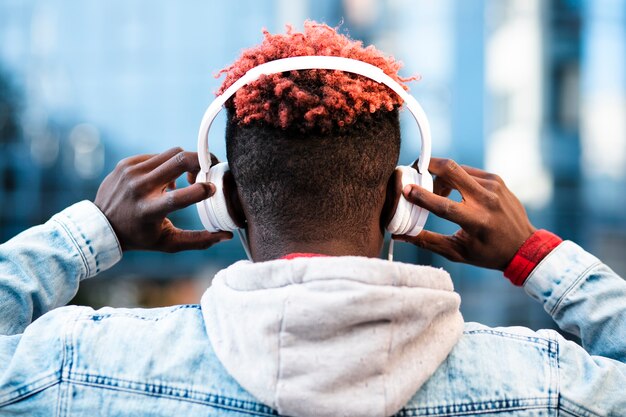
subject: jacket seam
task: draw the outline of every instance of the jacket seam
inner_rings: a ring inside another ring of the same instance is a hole
[[[62,328],[65,330],[62,334],[62,354],[60,370],[61,375],[60,376],[60,382],[59,391],[57,399],[56,416],[59,417],[61,416],[61,410],[63,398],[63,386],[62,382],[64,381],[65,366],[67,355],[67,341],[68,333],[66,328],[67,324]]]
[[[28,383],[16,388],[9,392],[2,395],[4,399],[0,400],[0,408],[16,402],[35,394],[60,383],[60,372],[48,373],[34,381]],[[18,393],[25,387],[33,387],[22,394]],[[18,395],[12,396],[17,393]]]
[[[499,331],[486,329],[481,329],[479,330],[474,330],[464,331],[463,333],[468,335],[479,334],[485,334],[497,336],[501,336],[510,339],[532,343],[540,346],[548,350],[550,349],[551,340],[535,336],[529,336]]]
[[[579,288],[581,283],[595,268],[599,267],[603,264],[599,261],[594,263],[588,267],[582,272],[578,276],[571,285],[568,286],[564,292],[559,298],[555,304],[550,310],[549,314],[553,317],[559,309],[567,296],[574,292]]]
[[[79,253],[81,257],[83,263],[84,277],[90,276],[90,267],[86,258],[86,256],[81,247],[67,226],[62,222],[55,218],[51,219],[51,220],[59,225],[63,229],[70,240]]]
[[[68,213],[67,217],[73,224],[83,241],[85,246],[87,247],[92,258],[95,264],[95,271],[91,272],[91,266],[89,269],[89,273],[86,278],[90,277],[93,275],[97,275],[100,271],[99,253],[96,252],[91,244],[92,240],[88,239],[81,226],[79,221],[78,223],[72,218],[70,213]],[[116,238],[116,243],[118,246],[118,252],[119,250],[119,242]],[[101,214],[102,214],[100,210],[96,210]],[[108,222],[107,220],[107,225],[110,226]]]
[[[557,392],[558,396],[557,400],[558,410],[561,410],[571,415],[580,416],[581,409],[586,417],[601,417],[601,416],[578,404],[566,399],[561,395],[560,386],[560,373],[561,369],[560,364],[560,344],[556,343],[557,356],[556,357],[557,363],[557,367],[556,371],[558,376],[557,381]],[[575,411],[574,407],[579,408]]]
[[[403,409],[394,416],[399,417],[436,416],[465,416],[496,413],[507,411],[538,409],[557,409],[554,405],[554,396],[551,395],[543,397],[533,397],[498,400],[488,400],[476,402],[456,403],[444,405],[426,406]]]
[[[68,410],[70,383],[62,384],[69,380],[72,370],[72,365],[75,359],[74,356],[73,341],[74,329],[77,324],[77,317],[81,314],[80,310],[68,321],[64,327],[63,338],[63,354],[61,368],[61,375],[59,391],[59,397],[57,411],[57,417],[61,417],[69,412]]]
[[[602,417],[602,415],[595,413],[591,411],[585,407],[568,400],[559,395],[559,409],[567,413],[575,416],[594,417]]]
[[[164,319],[173,314],[179,310],[190,309],[202,310],[201,306],[197,304],[184,304],[171,307],[162,313],[164,314],[154,317],[150,317],[142,316],[128,312],[117,312],[100,314],[98,313],[87,314],[82,317],[78,317],[76,321],[98,321],[109,318],[117,318],[121,317],[145,321],[159,321]]]
[[[151,397],[176,399],[183,401],[212,406],[264,416],[274,416],[278,415],[276,411],[262,404],[215,394],[187,389],[130,380],[119,378],[107,377],[74,371],[67,379],[68,382],[79,385],[94,387],[116,391],[121,391]],[[134,384],[142,385],[153,388],[152,392],[123,385],[125,384],[129,385]],[[188,395],[178,395],[173,393],[159,392],[155,392],[160,388],[168,388],[173,392],[178,391],[186,393]],[[197,398],[199,397],[208,397],[208,399]],[[241,404],[241,406],[233,405],[234,404]],[[96,381],[91,381],[91,379],[96,379]],[[118,385],[114,384],[116,381]]]
[[[560,377],[559,358],[560,352],[558,340],[553,337],[550,341],[550,347],[548,353],[551,379],[550,384],[549,391],[550,397],[555,396],[556,407],[557,411],[559,409],[560,387]]]
[[[555,345],[556,356],[555,354],[556,367],[554,371],[556,375],[556,379],[555,383],[556,387],[557,403],[557,410],[560,409],[561,403],[561,386],[560,382],[561,378],[560,361],[560,345],[555,337],[554,341]]]

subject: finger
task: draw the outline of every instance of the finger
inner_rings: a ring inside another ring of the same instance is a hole
[[[189,184],[193,184],[195,183],[197,178],[198,172],[191,172],[187,173],[187,180]],[[210,153],[211,167],[220,163],[220,161],[214,154]]]
[[[176,181],[171,181],[171,182],[167,184],[167,190],[174,190],[178,187],[176,185]]]
[[[119,161],[117,165],[119,167],[128,167],[136,165],[141,163],[153,157],[155,155],[151,154],[142,154],[144,155],[139,155],[128,157]]]
[[[504,181],[498,175],[473,167],[465,165],[461,165],[461,168],[471,175],[476,182],[484,189],[489,192],[497,192],[500,186],[504,186]],[[434,187],[436,187],[436,183],[439,177],[435,179]],[[437,192],[436,192],[436,194],[443,195]]]
[[[454,188],[442,177],[437,176],[433,180],[433,193],[439,195],[443,197],[448,197]],[[417,170],[418,168],[419,158],[410,166]],[[432,159],[438,159],[437,157]]]
[[[179,153],[184,152],[184,150],[180,147],[175,147],[156,155],[152,155],[150,159],[146,161],[141,164],[140,169],[144,169],[146,171],[150,171],[154,169],[167,161],[174,156]]]
[[[466,172],[474,177],[489,180],[499,180],[500,178],[498,175],[473,167],[465,165],[461,165],[461,166]]]
[[[440,196],[445,197],[449,197],[453,189],[444,181],[440,178],[435,178],[433,185],[433,193]],[[486,190],[492,192],[497,192],[499,184],[494,181],[480,178],[476,177],[475,179],[479,185],[483,187]]]
[[[458,190],[466,198],[465,194],[474,195],[483,193],[484,191],[472,176],[467,172],[453,160],[440,158],[432,158],[430,162],[429,169],[430,172],[438,177],[440,177],[452,187]]]
[[[185,172],[197,174],[200,169],[197,153],[193,152],[179,152],[157,167],[146,175],[146,181],[149,186],[156,186],[161,184],[165,184],[177,178]]]
[[[197,183],[187,187],[168,192],[158,198],[148,201],[145,211],[147,216],[164,217],[174,211],[187,207],[210,197],[215,193],[215,186],[210,183]]]
[[[206,231],[201,231],[183,230],[172,226],[159,242],[158,249],[167,252],[178,252],[186,250],[198,250],[205,249],[213,245],[222,241],[231,239],[234,235],[230,232],[222,231],[213,233]]]
[[[424,208],[436,215],[465,227],[474,225],[476,222],[474,212],[467,207],[448,198],[442,197],[428,191],[421,187],[414,184],[411,184],[404,187],[403,192],[404,197],[411,203]]]
[[[395,239],[415,244],[417,246],[438,254],[443,256],[448,259],[457,262],[462,262],[464,259],[453,236],[444,235],[426,230],[422,230],[417,236],[410,236],[406,235],[398,236],[394,236]]]

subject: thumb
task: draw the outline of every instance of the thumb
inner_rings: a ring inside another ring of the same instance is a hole
[[[460,262],[464,261],[462,254],[462,252],[456,243],[454,236],[444,235],[426,230],[422,230],[417,236],[402,235],[400,236],[394,235],[393,238],[402,241],[408,242],[427,250],[445,257],[451,261]]]
[[[453,222],[463,226],[473,220],[472,213],[458,203],[448,198],[437,195],[415,184],[409,184],[404,187],[403,191],[403,195],[409,202],[418,206],[424,208],[437,216]]]
[[[207,248],[222,241],[231,239],[234,235],[230,232],[224,231],[216,232],[212,232],[196,230],[184,230],[174,227],[166,232],[159,243],[160,250],[171,253],[189,250],[199,250]]]

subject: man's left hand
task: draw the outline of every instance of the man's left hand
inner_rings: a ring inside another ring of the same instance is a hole
[[[451,260],[504,271],[520,247],[536,230],[531,223],[523,206],[519,200],[508,188],[499,176],[468,166],[459,166],[454,160],[431,158],[429,172],[435,175],[432,193],[417,185],[407,185],[403,191],[403,196],[410,202],[428,210],[433,214],[458,224],[462,228],[452,235],[444,235],[424,229],[418,236],[394,236],[394,238],[413,243],[418,246],[439,254]],[[453,189],[459,190],[462,198],[460,203],[447,198]]]
[[[215,191],[214,185],[209,183],[196,183],[182,189],[175,189],[175,180],[185,172],[192,183],[200,168],[196,152],[185,152],[180,148],[174,148],[157,155],[140,155],[127,158],[121,161],[116,167],[103,181],[97,193],[95,203],[109,220],[119,240],[123,250],[151,250],[167,252],[175,252],[193,249],[205,249],[221,241],[232,238],[232,233],[228,232],[211,233],[207,231],[183,230],[178,228],[167,218],[168,214],[201,201],[213,195]]]

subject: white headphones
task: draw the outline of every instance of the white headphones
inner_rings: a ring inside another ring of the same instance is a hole
[[[228,212],[223,187],[223,177],[228,168],[228,162],[220,163],[211,167],[208,145],[208,134],[213,121],[222,108],[225,102],[244,86],[256,80],[262,75],[267,75],[295,70],[318,69],[338,70],[358,74],[383,84],[398,94],[403,100],[405,105],[417,122],[421,137],[421,149],[417,170],[409,166],[398,166],[402,176],[402,188],[409,184],[416,184],[432,192],[433,188],[433,181],[428,169],[431,156],[431,134],[428,120],[422,108],[414,97],[410,95],[395,81],[376,66],[360,61],[342,57],[320,56],[303,56],[275,60],[252,68],[211,103],[204,114],[198,134],[198,156],[201,168],[196,180],[198,182],[212,182],[217,190],[212,197],[196,204],[203,227],[210,232],[238,230],[248,257],[251,258],[247,241]],[[416,236],[422,231],[428,216],[428,211],[409,202],[402,195],[395,212],[387,227],[391,234]]]

